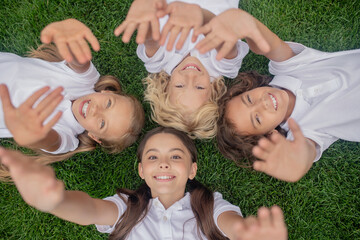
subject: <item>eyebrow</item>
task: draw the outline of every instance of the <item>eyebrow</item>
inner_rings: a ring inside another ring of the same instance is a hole
[[[178,148],[172,148],[172,150],[171,148],[169,152],[177,151],[181,151],[181,152],[185,153],[182,149]],[[146,155],[148,152],[154,151],[155,152],[159,152],[159,150],[155,148],[152,148],[145,152]]]

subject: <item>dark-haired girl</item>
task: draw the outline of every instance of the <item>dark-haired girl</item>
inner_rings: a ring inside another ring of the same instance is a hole
[[[287,239],[287,232],[281,209],[275,206],[270,209],[264,208],[259,209],[258,218],[252,217],[243,219],[239,208],[222,199],[221,193],[213,193],[194,179],[197,171],[197,152],[194,144],[186,134],[170,128],[161,127],[148,132],[139,146],[137,154],[139,161],[138,170],[140,177],[146,181],[140,188],[134,191],[126,189],[120,189],[116,195],[101,200],[92,198],[84,192],[72,191],[65,191],[63,182],[55,178],[53,170],[47,166],[40,165],[19,153],[0,149],[0,157],[2,161],[9,169],[16,185],[24,200],[30,205],[42,211],[48,212],[66,220],[83,225],[96,224],[98,231],[110,233],[110,239],[228,239]],[[187,186],[190,192],[184,192]]]

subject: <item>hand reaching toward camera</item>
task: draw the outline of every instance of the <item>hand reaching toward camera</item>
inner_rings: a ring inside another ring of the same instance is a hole
[[[52,23],[48,25],[42,30],[41,35],[41,42],[48,44],[54,42],[58,49],[60,54],[67,62],[71,63],[75,61],[81,64],[85,64],[89,62],[92,58],[91,52],[90,48],[88,44],[89,43],[95,51],[99,51],[100,47],[99,43],[97,39],[89,28],[81,22],[75,19],[68,19],[61,21]]]
[[[293,119],[289,119],[288,123],[294,137],[294,141],[289,141],[283,136],[276,132],[276,133],[271,134],[270,138],[263,138],[259,140],[258,145],[253,148],[253,155],[261,160],[259,160],[254,162],[253,167],[256,171],[260,171],[265,173],[278,179],[290,182],[294,182],[300,180],[308,171],[312,165],[316,155],[315,143],[304,137],[299,126]]]
[[[56,179],[53,169],[51,167],[42,165],[36,162],[19,152],[7,150],[3,148],[0,148],[0,155],[1,163],[8,168],[11,176],[19,192],[26,203],[41,211],[48,212],[57,207],[64,197],[64,193],[65,191],[63,182]]]
[[[0,93],[4,114],[5,124],[13,136],[14,140],[20,145],[32,148],[46,148],[46,145],[50,145],[55,143],[49,143],[46,138],[47,138],[53,127],[61,117],[62,113],[58,112],[50,121],[44,124],[44,121],[52,114],[63,98],[61,94],[63,88],[59,87],[54,90],[43,99],[34,108],[34,105],[40,97],[44,95],[49,89],[49,87],[42,88],[33,94],[23,103],[17,108],[13,106],[10,98],[8,89],[6,85],[2,84],[0,86]],[[44,146],[41,144],[45,141]]]
[[[163,9],[165,9],[167,5],[165,0],[135,0],[132,4],[128,12],[126,19],[115,29],[114,34],[118,36],[123,33],[122,40],[123,42],[128,43],[131,37],[135,30],[137,31],[136,43],[140,44],[144,43],[147,38],[151,36],[152,40],[158,41],[160,37],[160,28],[157,13]]]

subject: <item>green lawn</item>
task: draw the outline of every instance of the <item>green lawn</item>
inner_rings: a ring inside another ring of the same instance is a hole
[[[299,183],[285,183],[260,173],[238,168],[231,162],[223,158],[216,149],[214,141],[197,141],[199,156],[199,169],[197,178],[212,189],[223,193],[225,199],[239,206],[246,217],[255,213],[260,206],[279,205],[284,211],[290,239],[360,239],[360,144],[339,141],[326,151],[320,161],[314,165],[308,174]],[[143,99],[143,87],[140,80],[147,75],[142,63],[135,54],[136,43],[125,44],[113,35],[113,30],[125,17],[131,1],[127,0],[61,0],[55,1],[27,0],[2,0],[0,5],[0,51],[10,52],[22,55],[31,47],[35,47],[40,43],[39,36],[41,29],[51,22],[73,17],[80,20],[90,27],[100,42],[102,51],[94,54],[94,63],[101,74],[111,74],[119,77],[126,92]],[[250,12],[284,40],[299,42],[311,47],[326,51],[335,51],[360,48],[360,1],[356,0],[296,0],[242,0],[239,6]],[[109,155],[99,150],[89,153],[79,154],[68,160],[53,165],[59,178],[63,179],[68,189],[85,191],[94,197],[102,198],[113,194],[118,187],[135,188],[141,182],[137,174],[135,154],[137,143],[120,154]],[[38,211],[25,204],[13,185],[0,183],[0,239],[106,239],[108,235],[98,233],[94,226],[79,226]],[[267,73],[267,61],[264,57],[250,54],[245,58],[242,70],[257,70],[262,73]],[[156,126],[148,118],[144,132]],[[14,148],[12,141],[1,140],[0,144]],[[149,105],[143,104],[148,117],[150,116]]]

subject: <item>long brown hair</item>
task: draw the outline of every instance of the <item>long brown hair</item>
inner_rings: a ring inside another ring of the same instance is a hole
[[[119,195],[127,205],[127,209],[120,218],[115,227],[114,231],[110,234],[109,239],[125,239],[136,225],[144,219],[148,211],[149,203],[151,196],[150,188],[144,182],[137,190],[133,191],[126,189],[119,189],[117,192]],[[203,234],[210,240],[219,240],[226,239],[217,228],[213,218],[214,197],[212,192],[199,182],[194,179],[188,181],[187,188],[190,194],[191,207],[196,219],[198,231],[200,229]],[[158,127],[150,131],[145,135],[138,148],[137,153],[138,162],[141,162],[141,158],[147,141],[153,136],[160,133],[166,133],[175,135],[187,148],[191,156],[193,162],[197,162],[197,151],[194,143],[185,133],[168,127]],[[128,195],[126,200],[120,193]]]
[[[108,141],[105,139],[101,139],[101,146],[110,153],[118,153],[136,141],[143,127],[145,119],[144,111],[140,102],[134,97],[123,93],[119,80],[115,77],[110,75],[100,76],[98,82],[94,85],[94,89],[97,93],[103,90],[113,91],[111,92],[127,97],[133,105],[133,110],[131,118],[131,124],[127,132],[122,136],[112,141]],[[83,133],[78,135],[79,143],[78,148],[73,151],[67,153],[54,155],[39,150],[35,150],[37,156],[31,156],[34,160],[44,164],[48,164],[70,158],[72,156],[77,153],[91,151],[97,147],[98,143],[88,136],[87,130]],[[58,51],[56,46],[52,44],[41,44],[36,50],[32,49],[28,54],[29,57],[36,58],[51,62],[57,62],[63,60]],[[9,181],[11,177],[6,166],[0,165],[0,181]]]
[[[267,135],[241,135],[236,132],[236,127],[230,120],[225,117],[226,113],[226,106],[229,101],[235,97],[243,93],[251,90],[255,88],[267,86],[270,87],[269,84],[272,78],[269,76],[261,75],[253,70],[248,72],[242,72],[235,78],[231,87],[229,87],[228,92],[219,100],[219,114],[220,116],[217,125],[218,125],[216,138],[219,150],[225,157],[234,161],[238,165],[244,167],[250,167],[256,159],[252,154],[252,148],[257,145],[259,139]],[[286,137],[286,132],[278,126],[276,129]]]

